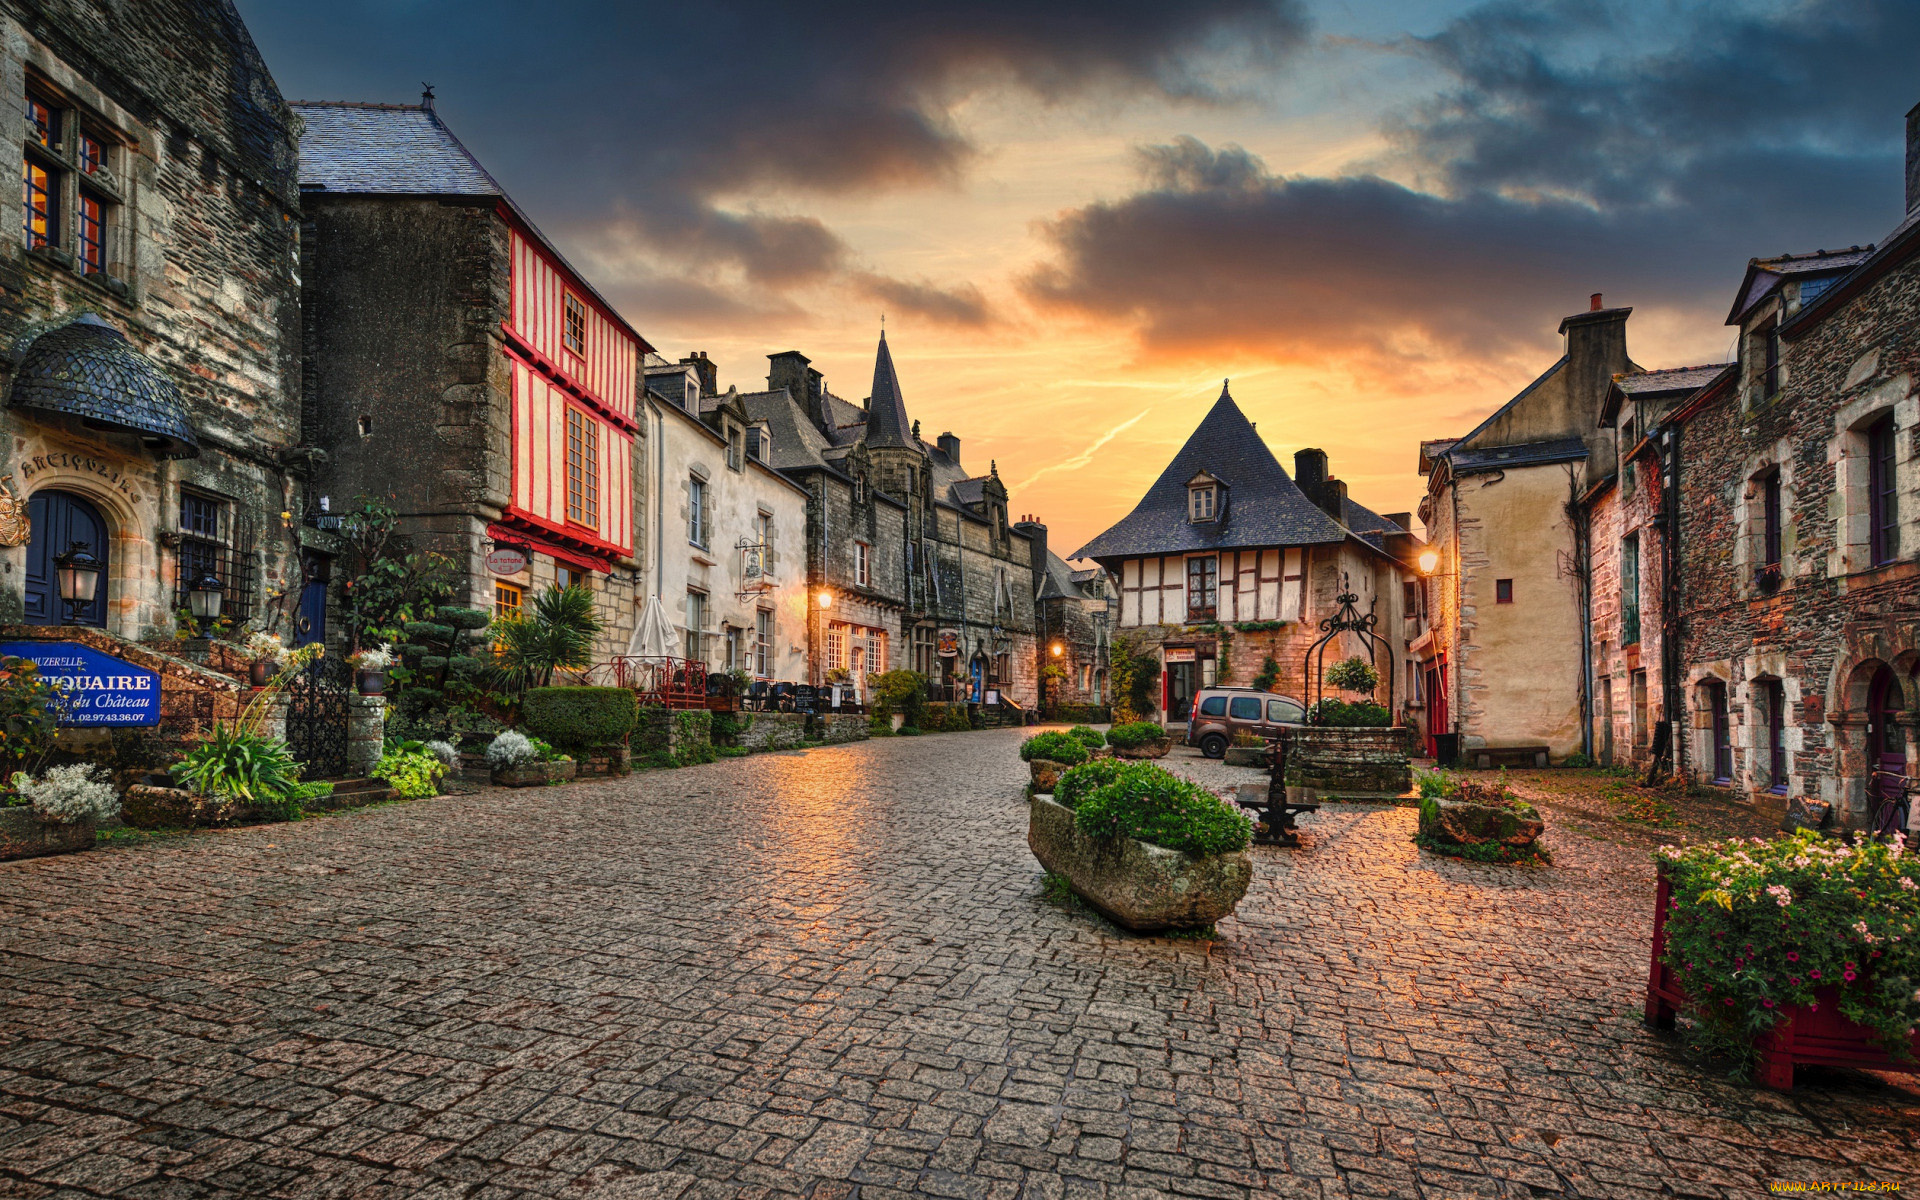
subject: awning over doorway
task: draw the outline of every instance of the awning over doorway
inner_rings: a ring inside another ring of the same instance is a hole
[[[176,386],[158,363],[136,351],[118,329],[91,313],[33,339],[14,375],[10,404],[15,407],[78,417],[88,425],[132,432],[156,453],[172,459],[198,457],[197,439]]]

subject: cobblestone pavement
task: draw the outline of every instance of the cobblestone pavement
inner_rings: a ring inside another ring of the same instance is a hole
[[[297,1197],[1111,1196],[1756,1196],[1772,1181],[1915,1181],[1920,1154],[1920,1088],[1885,1077],[1809,1070],[1793,1095],[1760,1093],[1691,1064],[1639,1022],[1653,882],[1641,835],[1555,828],[1556,867],[1525,871],[1432,859],[1411,846],[1412,811],[1371,806],[1311,815],[1304,850],[1259,849],[1255,888],[1213,942],[1127,937],[1080,910],[1045,901],[1025,838],[1014,730],[765,756],[554,789],[493,790],[313,820],[0,865],[0,1196]],[[1248,773],[1182,759],[1176,765],[1224,788]]]

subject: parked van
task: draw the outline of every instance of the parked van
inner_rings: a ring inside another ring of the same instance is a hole
[[[1196,694],[1187,725],[1185,744],[1198,747],[1209,758],[1221,759],[1235,734],[1246,733],[1268,739],[1278,737],[1281,728],[1304,725],[1304,705],[1294,698],[1245,687],[1214,686],[1202,689]]]

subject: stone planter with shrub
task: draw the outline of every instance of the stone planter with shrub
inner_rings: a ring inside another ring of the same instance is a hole
[[[1417,844],[1437,853],[1489,862],[1552,862],[1551,853],[1538,841],[1546,828],[1536,809],[1501,783],[1466,780],[1443,772],[1421,774]]]
[[[1026,739],[1020,749],[1020,757],[1029,763],[1032,786],[1034,793],[1052,792],[1061,773],[1072,767],[1087,762],[1090,756],[1084,741],[1062,732],[1048,731]]]
[[[49,822],[41,819],[30,806],[0,807],[0,861],[74,852],[90,849],[95,844],[97,825],[91,818],[72,822]]]
[[[486,750],[491,782],[497,786],[516,787],[543,786],[551,783],[575,779],[579,766],[573,758],[560,754],[543,739],[530,737],[518,731],[508,729],[496,736]]]
[[[0,808],[0,861],[87,850],[94,845],[98,825],[119,815],[119,805],[104,769],[92,764],[73,764],[49,769],[37,779],[20,772],[13,776],[8,804]]]
[[[1247,817],[1206,790],[1153,765],[1105,759],[1072,768],[1061,775],[1055,794],[1035,794],[1030,805],[1029,845],[1042,867],[1066,879],[1076,894],[1117,923],[1140,932],[1207,927],[1233,911],[1251,883],[1252,865],[1247,851],[1252,827]]]
[[[1171,751],[1173,740],[1159,724],[1142,721],[1115,726],[1105,734],[1107,743],[1117,758],[1140,760],[1163,758]]]
[[[577,764],[572,758],[542,762],[538,761],[492,771],[491,782],[497,786],[510,787],[522,787],[543,786],[558,782],[570,781],[576,777]]]

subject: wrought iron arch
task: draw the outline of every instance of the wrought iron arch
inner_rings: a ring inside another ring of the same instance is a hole
[[[1337,598],[1339,606],[1334,614],[1319,621],[1321,636],[1310,645],[1304,656],[1304,699],[1309,715],[1323,696],[1324,656],[1327,646],[1343,633],[1355,634],[1364,640],[1377,667],[1380,651],[1386,649],[1389,655],[1388,668],[1381,673],[1387,689],[1386,706],[1390,715],[1393,711],[1393,675],[1390,643],[1376,632],[1378,616],[1372,609],[1363,615],[1357,610],[1358,595],[1344,590]]]

